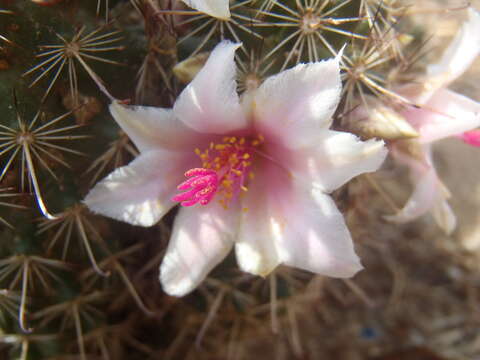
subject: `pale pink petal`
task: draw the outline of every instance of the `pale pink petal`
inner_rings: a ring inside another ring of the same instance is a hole
[[[223,41],[215,47],[205,65],[187,87],[181,93],[174,106],[174,112],[178,118],[191,128],[202,133],[223,134],[246,127],[246,119],[239,102],[235,81],[236,71],[234,60],[235,51],[240,45],[227,41]]]
[[[141,152],[156,148],[175,149],[181,149],[187,147],[193,148],[192,144],[202,139],[202,135],[187,127],[175,117],[172,110],[154,107],[140,106],[127,106],[122,104],[115,100],[110,106],[110,112],[116,121],[122,129],[129,137]]]
[[[339,101],[341,88],[339,60],[336,58],[325,61],[298,65],[269,78],[254,92],[252,101],[254,125],[258,132],[264,136],[270,141],[280,143],[289,148],[297,148],[314,144],[322,133],[323,129],[330,127],[331,119]]]
[[[421,108],[409,108],[401,112],[420,134],[418,140],[422,143],[430,143],[437,140],[451,136],[457,135],[480,126],[480,103],[474,101],[460,94],[444,89],[436,92],[434,96]]]
[[[352,240],[342,215],[329,195],[323,194],[319,189],[306,188],[297,183],[290,191],[290,197],[279,198],[279,205],[282,209],[283,219],[277,219],[280,234],[277,246],[279,257],[284,264],[327,276],[344,278],[353,276],[357,272],[362,269],[359,258],[355,253]]]
[[[390,152],[396,160],[409,168],[411,180],[415,189],[405,205],[397,214],[385,217],[388,221],[399,223],[403,223],[411,221],[433,210],[440,204],[444,209],[437,208],[441,211],[445,210],[445,206],[440,203],[445,202],[447,190],[439,179],[433,164],[431,152],[431,145],[423,145],[421,148],[423,157],[421,159],[410,156],[396,148],[394,143]],[[438,220],[442,215],[448,224],[452,224],[451,217],[447,212],[437,212]],[[443,227],[448,227],[448,225],[443,226],[442,223],[438,223]]]
[[[84,201],[91,211],[135,225],[150,226],[154,224],[176,204],[169,199],[176,193],[176,185],[183,181],[183,172],[193,166],[189,163],[190,157],[178,152],[160,151],[149,151],[140,155],[128,165],[117,169],[97,184],[87,195]]]
[[[434,211],[432,213],[435,220],[441,229],[448,235],[449,235],[455,230],[457,223],[456,217],[448,203],[444,198],[439,198],[436,203],[432,210]]]
[[[413,192],[406,204],[397,214],[386,216],[383,217],[389,221],[397,223],[405,223],[413,220],[431,211],[436,203],[439,195],[439,188],[438,179],[434,168],[430,167],[428,170],[418,176],[415,181],[415,187]]]
[[[242,200],[241,218],[235,247],[235,251],[239,267],[244,271],[255,275],[266,276],[280,264],[280,259],[277,253],[275,242],[278,235],[274,224],[277,209],[275,200],[277,196],[281,196],[281,190],[275,184],[279,180],[278,176],[285,176],[270,164],[266,162],[258,165],[258,171],[255,172],[256,176],[250,183],[249,187]]]
[[[446,87],[454,80],[463,74],[470,66],[475,59],[480,53],[480,13],[469,7],[468,14],[469,17],[445,51],[440,61],[436,64],[430,65],[427,70],[426,92],[432,94],[438,89]]]
[[[186,4],[191,7],[199,11],[207,14],[214,17],[224,20],[228,20],[230,17],[229,4],[229,0],[181,0]]]
[[[271,163],[262,165],[263,172],[257,175],[251,183],[243,202],[245,209],[242,215],[236,247],[237,260],[242,270],[255,274],[265,276],[281,263],[317,273],[337,277],[349,277],[362,268],[354,251],[352,241],[341,214],[329,196],[324,194],[320,190],[298,183],[281,167]]]
[[[164,291],[173,296],[182,296],[188,293],[198,286],[215,266],[220,263],[232,248],[238,219],[238,208],[224,209],[217,201],[213,201],[206,206],[198,205],[191,208],[182,207],[176,217],[171,238],[164,258],[160,268],[160,278]]]
[[[351,133],[328,130],[324,130],[317,144],[307,148],[294,151],[285,151],[278,147],[270,151],[272,157],[289,170],[296,181],[307,183],[313,182],[314,186],[325,192],[331,192],[344,184],[354,177],[363,173],[374,172],[381,166],[388,152],[382,141],[373,140],[362,141]]]
[[[458,136],[467,144],[477,147],[480,147],[480,129],[475,129],[477,130],[473,130],[465,132]]]

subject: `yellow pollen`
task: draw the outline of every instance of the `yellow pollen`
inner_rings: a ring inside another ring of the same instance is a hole
[[[218,143],[210,142],[207,148],[202,151],[197,148],[194,150],[196,155],[200,158],[203,168],[214,170],[219,178],[219,188],[206,187],[200,191],[200,195],[207,195],[217,190],[217,196],[220,196],[219,202],[226,210],[229,202],[237,196],[242,197],[244,193],[248,191],[248,187],[243,182],[254,179],[254,175],[250,170],[254,149],[263,143],[265,139],[262,135],[258,135],[252,139],[243,137],[229,136],[223,137],[222,142]],[[248,210],[244,207],[243,211]]]

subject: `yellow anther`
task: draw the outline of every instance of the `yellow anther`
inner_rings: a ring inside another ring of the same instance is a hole
[[[243,207],[245,208],[242,208],[242,210],[244,213],[248,212],[248,208],[247,207]]]
[[[245,138],[245,137],[226,136],[221,143],[210,142],[207,148],[202,151],[199,149],[195,149],[195,153],[200,159],[204,168],[216,171],[218,176],[222,178],[219,179],[220,184],[219,189],[215,188],[217,198],[222,206],[226,209],[228,204],[236,196],[243,197],[248,188],[242,184],[246,175],[250,179],[254,179],[254,174],[248,171],[252,163],[251,161],[253,153],[252,146],[259,146],[264,140],[263,136],[258,136],[254,139]],[[207,187],[200,191],[200,195],[204,196],[210,194],[215,189]],[[248,211],[245,207],[242,211]]]
[[[248,176],[250,180],[253,180],[255,178],[255,174],[253,172],[249,172]]]

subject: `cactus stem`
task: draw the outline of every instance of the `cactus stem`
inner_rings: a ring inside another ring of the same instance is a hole
[[[204,336],[216,315],[224,298],[227,289],[224,287],[219,290],[216,296],[200,329],[196,337],[195,342],[195,346],[199,349]]]
[[[275,272],[272,272],[269,277],[270,289],[270,311],[271,329],[274,334],[278,334],[279,332],[278,314],[277,305],[277,280]]]

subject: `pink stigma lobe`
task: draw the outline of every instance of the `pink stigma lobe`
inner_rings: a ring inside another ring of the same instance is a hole
[[[202,205],[207,205],[213,198],[219,186],[217,173],[212,170],[201,168],[194,168],[187,171],[184,176],[189,177],[189,179],[177,186],[177,189],[186,191],[173,197],[172,200],[176,202],[180,202],[182,206],[192,206],[198,203]]]

